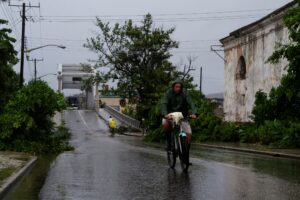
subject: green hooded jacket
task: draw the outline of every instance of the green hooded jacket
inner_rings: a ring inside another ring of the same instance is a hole
[[[161,101],[161,113],[162,115],[166,115],[173,112],[182,112],[182,113],[185,118],[188,117],[189,114],[197,114],[197,111],[195,106],[193,102],[191,97],[186,90],[182,90],[182,92],[178,94],[172,91],[175,84],[176,83],[182,83],[177,81],[172,84],[172,88],[167,91]]]

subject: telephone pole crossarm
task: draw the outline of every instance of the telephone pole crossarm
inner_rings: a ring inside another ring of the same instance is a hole
[[[25,5],[25,7],[30,8],[40,8],[40,3],[37,4],[39,5],[31,5],[30,2],[28,6]],[[8,3],[9,6],[14,7],[22,7],[22,5],[12,4],[11,5],[11,0],[9,0]]]

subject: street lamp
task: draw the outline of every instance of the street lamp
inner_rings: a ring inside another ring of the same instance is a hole
[[[30,49],[27,50],[21,53],[21,59],[20,74],[20,87],[24,86],[23,85],[24,77],[23,77],[24,61],[24,53],[30,53],[32,51],[46,47],[52,46],[57,47],[63,49],[67,48],[65,47],[67,46],[59,45],[52,44],[49,44],[45,45],[37,47]],[[29,59],[29,56],[26,58]]]
[[[27,50],[23,51],[26,53],[30,53],[32,51],[46,47],[51,46],[57,47],[63,49],[67,48],[65,47],[67,46],[59,45],[52,44],[48,44],[46,45],[45,45],[37,47]]]

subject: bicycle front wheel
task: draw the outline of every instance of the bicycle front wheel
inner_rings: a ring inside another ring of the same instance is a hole
[[[168,165],[169,163],[170,168],[174,169],[176,163],[176,159],[177,155],[176,148],[175,143],[176,145],[175,136],[176,135],[172,134],[171,141],[171,151],[167,151]]]
[[[179,151],[179,156],[181,167],[183,171],[187,172],[189,167],[189,153],[187,137],[179,137],[180,144],[178,145],[180,145],[179,149],[180,153]]]

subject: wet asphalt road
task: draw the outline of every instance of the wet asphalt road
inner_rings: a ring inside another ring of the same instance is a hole
[[[58,200],[63,199],[86,199],[120,200],[147,199],[201,199],[205,200],[210,199],[281,199],[300,199],[300,161],[276,158],[209,149],[203,149],[195,147],[192,150],[192,164],[189,173],[182,173],[178,163],[175,171],[168,168],[165,153],[161,148],[152,147],[142,142],[140,138],[123,136],[110,137],[105,123],[98,118],[93,111],[79,111],[65,111],[65,123],[73,133],[72,142],[76,150],[59,155],[52,165],[40,194],[40,199]]]

